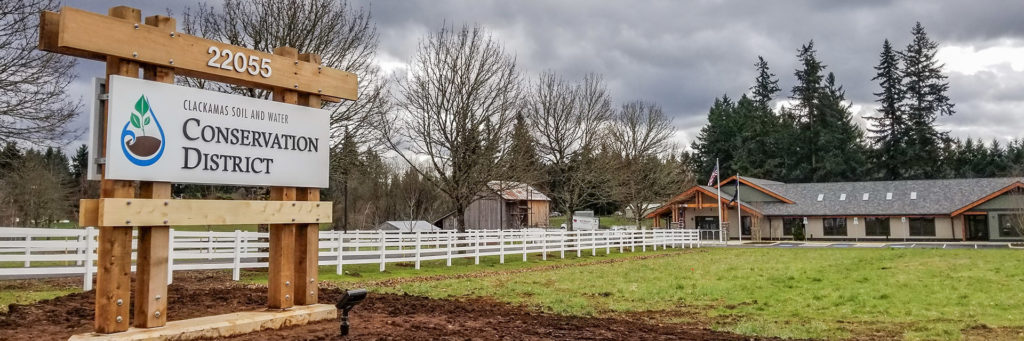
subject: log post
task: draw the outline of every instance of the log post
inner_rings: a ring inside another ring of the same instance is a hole
[[[98,241],[98,255],[94,329],[98,333],[112,333],[129,329],[130,295],[130,282],[132,239],[132,226],[100,226]],[[133,183],[129,181],[109,180],[101,179],[100,198],[130,198],[135,196]],[[138,77],[139,63],[115,57],[106,57],[106,72],[108,84],[110,75]],[[132,21],[141,23],[141,11],[127,6],[120,6],[109,9],[108,14],[113,17]],[[102,155],[106,156],[107,147],[104,139]],[[109,116],[110,109],[108,103],[104,113],[105,117]],[[105,175],[105,166],[101,165],[101,173]],[[104,129],[104,136],[108,132]]]
[[[302,224],[297,227],[295,245],[295,300],[295,305],[309,305],[318,303],[318,264],[319,242],[319,223]],[[322,102],[321,96],[306,93],[298,94],[298,104],[304,106],[320,109]],[[320,188],[299,188],[296,200],[303,201],[320,201]],[[300,54],[298,60],[320,65],[321,57],[316,54]]]
[[[133,325],[138,328],[150,328],[164,326],[167,320],[167,304],[169,227],[169,226],[157,226],[139,227],[139,233]],[[140,197],[151,199],[171,199],[171,182],[151,182],[145,181],[140,183]],[[174,70],[170,68],[147,65],[143,65],[143,79],[174,84]],[[157,27],[168,32],[176,31],[176,19],[164,16],[157,15],[144,18],[146,25]]]
[[[296,224],[275,224],[270,226],[270,246],[268,286],[269,290],[268,299],[268,307],[274,309],[286,309],[291,307],[296,303],[294,298],[296,254]],[[293,201],[297,199],[295,187],[276,187],[271,187],[271,200],[280,201]],[[282,88],[278,88],[273,91],[273,100],[291,104],[298,104],[298,92]],[[273,49],[274,54],[297,60],[298,54],[295,48],[285,46]]]

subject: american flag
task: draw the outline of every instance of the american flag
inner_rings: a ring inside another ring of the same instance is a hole
[[[708,183],[708,186],[714,186],[715,182],[719,175],[719,169],[717,164],[716,162],[716,166],[714,169],[713,173],[712,173]]]

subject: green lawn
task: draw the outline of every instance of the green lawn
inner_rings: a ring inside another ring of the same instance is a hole
[[[963,329],[979,325],[994,327],[1023,327],[1024,320],[1024,253],[1014,250],[762,249],[704,248],[693,252],[662,258],[498,276],[409,283],[377,290],[412,294],[440,298],[485,296],[553,313],[584,316],[628,315],[633,312],[654,311],[667,320],[696,320],[715,328],[749,335],[820,338],[841,338],[876,335],[901,336],[908,339],[959,339]]]

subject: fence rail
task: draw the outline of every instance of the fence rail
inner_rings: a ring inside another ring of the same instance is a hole
[[[509,257],[521,256],[524,262],[529,254],[541,254],[544,261],[552,254],[562,258],[568,254],[582,257],[586,252],[593,256],[600,252],[631,252],[673,247],[699,247],[704,244],[717,242],[718,236],[711,236],[705,231],[689,229],[575,231],[527,229],[523,230],[474,230],[461,233],[452,231],[430,232],[398,232],[360,231],[345,233],[338,231],[320,231],[319,265],[335,266],[337,274],[342,274],[345,265],[366,264],[379,264],[379,270],[384,272],[388,263],[412,262],[417,270],[423,261],[444,260],[449,267],[455,258],[472,258],[477,265],[484,256],[497,256],[502,264]],[[0,277],[83,276],[83,290],[91,290],[95,269],[97,228],[78,229],[0,228]],[[269,234],[250,231],[214,232],[177,231],[170,229],[168,281],[173,281],[172,271],[184,270],[231,269],[234,281],[239,279],[241,269],[268,267]]]

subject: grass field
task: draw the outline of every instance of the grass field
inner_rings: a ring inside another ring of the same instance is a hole
[[[1014,250],[767,249],[707,249],[675,256],[624,263],[578,267],[501,276],[407,283],[377,290],[441,298],[483,296],[559,314],[594,316],[648,314],[672,322],[694,321],[720,329],[749,335],[809,338],[839,338],[871,336],[900,337],[911,339],[959,339],[963,329],[982,325],[992,327],[1024,327],[1024,253]]]
[[[451,268],[442,261],[424,261],[420,270],[415,270],[412,263],[388,264],[387,271],[379,273],[377,264],[345,266],[345,275],[334,275],[334,267],[321,267],[321,278],[347,288],[368,286],[374,292],[404,293],[437,298],[488,297],[536,310],[574,316],[613,316],[695,324],[748,335],[805,338],[865,338],[960,339],[968,328],[993,328],[1006,338],[1024,339],[1024,253],[1018,250],[864,249],[769,249],[705,248],[681,251],[677,249],[605,255],[602,248],[595,257],[586,252],[581,259],[569,252],[563,261],[553,252],[545,262],[535,253],[524,263],[519,255],[506,255],[506,264],[499,264],[498,257],[482,257],[480,266],[472,264],[472,259],[455,259]],[[0,287],[0,307],[14,302],[25,303],[73,292],[76,288],[13,285]],[[245,271],[243,281],[266,283],[265,271]],[[631,259],[651,254],[664,254],[650,259]]]

